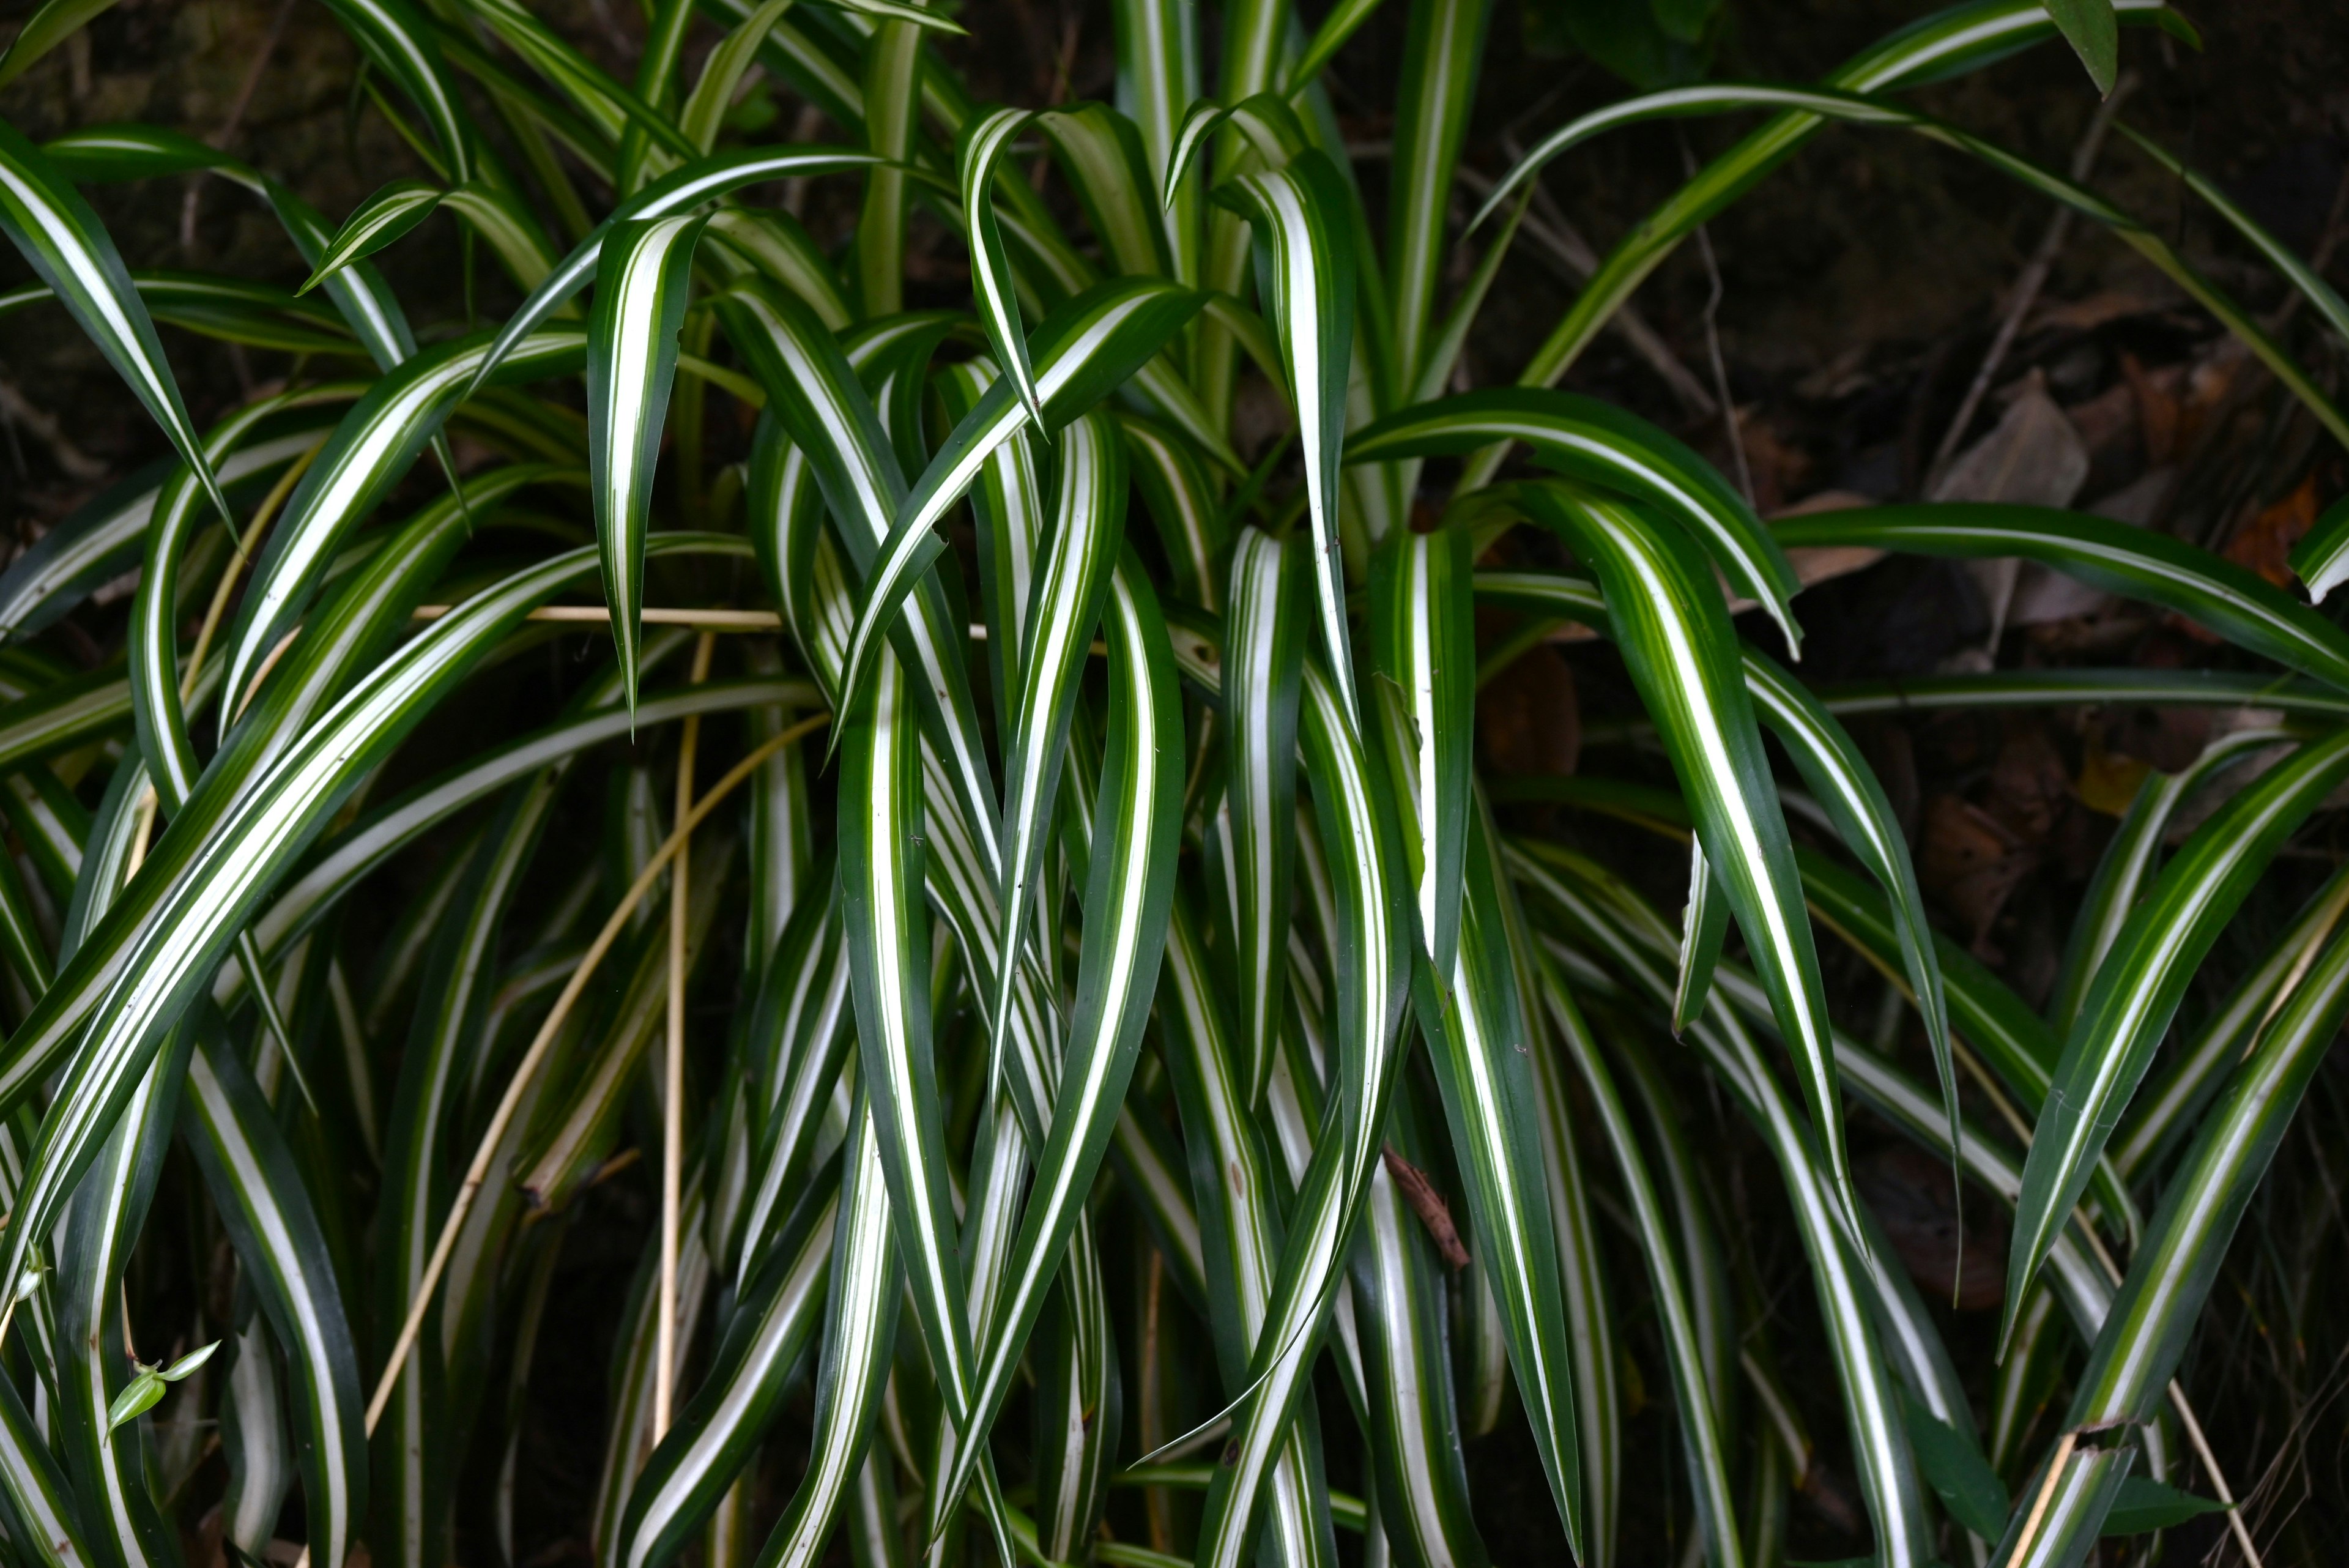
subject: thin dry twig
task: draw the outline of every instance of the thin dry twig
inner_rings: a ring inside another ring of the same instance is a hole
[[[32,403],[16,384],[0,378],[0,423],[31,435],[47,449],[57,466],[73,480],[88,482],[107,473],[108,464],[85,453],[66,434],[57,418]]]
[[[2075,213],[2070,207],[2062,207],[2053,215],[2038,246],[2009,292],[2001,324],[1928,469],[1925,489],[1929,493],[1943,474],[2042,289],[2069,235]],[[2068,173],[2075,182],[2084,181],[2092,171],[2116,112],[2140,83],[2134,71],[2124,73],[2097,109],[2076,146]]]
[[[686,717],[681,732],[676,785],[676,817],[680,826],[670,892],[662,1173],[662,1220],[657,1326],[653,1439],[656,1445],[666,1436],[672,1419],[676,1375],[677,1297],[682,1189],[685,1018],[684,1007],[689,920],[690,817],[700,720],[697,714]],[[704,629],[698,639],[688,681],[696,687],[707,680],[715,644],[715,632]]]
[[[213,148],[224,150],[238,131],[294,8],[294,0],[281,0],[261,45],[254,56],[226,119],[208,140]],[[191,178],[183,199],[179,236],[182,252],[192,252],[205,171],[198,171]]]
[[[473,1200],[487,1179],[488,1169],[523,1096],[560,1030],[632,914],[698,823],[771,757],[830,722],[830,714],[821,714],[794,724],[751,751],[703,795],[647,863],[579,961],[515,1071],[483,1134],[426,1268],[367,1408],[366,1425],[371,1437],[415,1345],[429,1304]]]

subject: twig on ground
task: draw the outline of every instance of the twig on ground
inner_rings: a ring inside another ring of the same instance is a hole
[[[2044,284],[2068,237],[2075,213],[2066,206],[2054,214],[2037,247],[2007,296],[2003,317],[1981,365],[1928,467],[1924,488],[1929,494],[1947,468]],[[2074,182],[2084,181],[2092,170],[2116,111],[2140,82],[2134,72],[2125,72],[2093,116],[2075,148],[2069,172]]]
[[[73,480],[87,481],[97,479],[108,472],[108,465],[82,452],[66,434],[57,417],[31,403],[15,383],[0,378],[0,423],[13,431],[21,429],[46,447],[58,468]]]
[[[254,56],[224,121],[207,141],[215,149],[225,150],[237,132],[283,34],[293,9],[294,0],[281,0],[260,47]],[[182,202],[179,241],[183,252],[192,252],[205,171],[198,171],[191,178]]]

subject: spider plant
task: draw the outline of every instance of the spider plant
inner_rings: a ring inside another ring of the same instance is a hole
[[[119,374],[177,454],[76,512],[0,577],[0,768],[19,856],[0,862],[0,943],[15,1006],[0,1063],[5,1555],[26,1564],[170,1563],[203,1507],[242,1558],[294,1537],[313,1563],[436,1567],[460,1519],[512,1561],[516,1449],[563,1248],[639,1149],[657,1209],[611,1358],[589,1536],[601,1563],[954,1560],[1137,1564],[1485,1560],[1464,1438],[1520,1429],[1576,1559],[1622,1562],[1629,1499],[1716,1568],[1771,1563],[1816,1451],[1733,1268],[1675,1085],[1709,1081],[1768,1151],[1815,1292],[1795,1313],[1831,1374],[1873,1561],[2080,1563],[2101,1534],[2175,1523],[2223,1470],[2175,1376],[2233,1231],[2349,1002],[2349,884],[2337,875],[2254,962],[2212,958],[2246,900],[2349,775],[2349,637],[2294,594],[2163,533],[2022,505],[1893,504],[1767,524],[1706,461],[1642,418],[1556,386],[1639,285],[1696,230],[1831,126],[1924,136],[2104,226],[2177,280],[2338,438],[2349,426],[2311,374],[2155,232],[2095,192],[1915,107],[1908,91],[2069,35],[2108,81],[2112,23],[2192,35],[2163,5],[1975,0],[1891,35],[1815,85],[1704,85],[1633,97],[1555,129],[1462,224],[1453,200],[1488,24],[1486,0],[1410,0],[1388,161],[1369,201],[1320,78],[1377,0],[1342,0],[1313,26],[1279,0],[1228,0],[1212,84],[1195,7],[1115,0],[1116,103],[979,104],[941,57],[966,22],[909,0],[654,0],[626,81],[517,0],[326,0],[416,164],[336,225],[268,171],[166,129],[100,124],[38,144],[0,123],[0,223],[36,275],[0,312],[65,309]],[[2269,723],[2144,786],[2092,887],[2044,1013],[1932,926],[1901,826],[1842,718],[1900,704],[2042,704],[2258,705]],[[2066,670],[1816,691],[1798,679],[1803,547],[2031,559],[2188,618],[2231,649],[2220,672]],[[1450,389],[1542,167],[1620,126],[1707,115],[1752,126],[1617,245],[1508,387]],[[1473,748],[1482,611],[1611,639],[1644,711],[1641,745],[1566,781],[1480,776]],[[2014,1222],[1994,1363],[1961,1366],[1855,1189],[1845,1127],[1860,1114],[1915,1142]],[[202,171],[257,198],[288,242],[282,281],[130,268],[81,191]],[[217,1361],[138,1362],[125,1282],[162,1200],[234,1252],[234,1291],[137,1334],[223,1344]],[[452,223],[520,303],[478,329],[466,298],[401,299],[369,257],[422,223]],[[281,357],[276,389],[202,426],[178,391],[157,324]],[[1822,976],[1822,944],[1853,948],[1919,1018],[1930,1075],[1845,1032]],[[129,564],[143,567],[115,661],[83,673],[42,637]],[[1642,1475],[1623,1442],[1632,1307],[1682,1469]],[[909,227],[946,225],[969,259],[959,308],[909,308]],[[1637,826],[1614,867],[1528,830],[1535,800]],[[2191,186],[2342,334],[2349,306],[2199,178]],[[796,97],[831,140],[749,145],[730,111],[746,90]],[[0,63],[13,78],[104,6],[48,0]],[[1999,1411],[2036,1376],[2068,1376],[2069,1414],[2023,1442]],[[2319,595],[2349,560],[2349,512],[2312,534],[2295,565]],[[2232,998],[2163,1057],[2189,982],[2209,971]],[[827,244],[777,192],[818,187],[854,211]],[[1627,865],[1686,862],[1685,909],[1656,909]],[[1275,398],[1293,437],[1253,449],[1241,387]],[[2165,854],[2180,804],[2221,774],[2234,793]],[[492,688],[537,704],[520,729],[466,722]],[[199,1473],[181,1433],[209,1409],[225,1463]]]

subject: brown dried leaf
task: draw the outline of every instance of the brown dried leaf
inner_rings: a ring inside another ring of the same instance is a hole
[[[1889,1145],[1854,1163],[1854,1181],[1893,1250],[1930,1301],[1953,1302],[1961,1311],[1982,1311],[1998,1306],[2003,1301],[2006,1228],[1993,1203],[1982,1199],[1968,1207],[1961,1219],[1950,1166],[1924,1151],[1907,1145]]]
[[[1390,1147],[1383,1150],[1384,1165],[1399,1191],[1422,1221],[1448,1268],[1457,1272],[1471,1261],[1451,1218],[1446,1202],[1423,1172],[1418,1169]]]

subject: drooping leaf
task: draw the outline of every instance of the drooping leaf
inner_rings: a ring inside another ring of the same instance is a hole
[[[697,218],[676,216],[613,224],[605,234],[598,263],[596,309],[590,324],[586,382],[595,511],[605,596],[629,706],[635,707],[643,588],[643,546],[650,508],[653,475],[662,441],[694,251],[704,224]]]
[[[10,125],[0,123],[0,227],[141,402],[175,451],[195,471],[222,518],[231,515],[219,483],[205,455],[147,310],[107,229],[88,204],[38,150]]]

